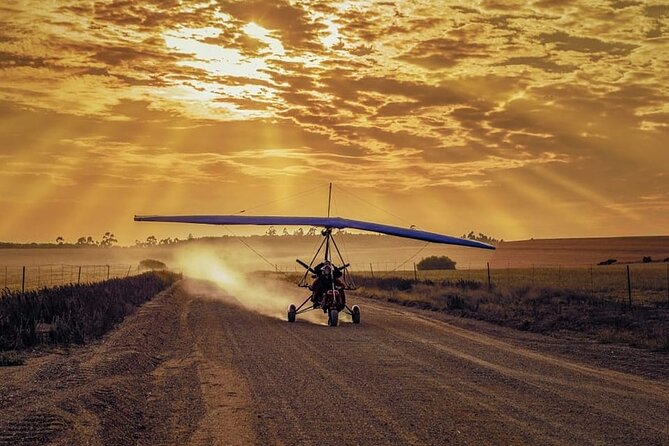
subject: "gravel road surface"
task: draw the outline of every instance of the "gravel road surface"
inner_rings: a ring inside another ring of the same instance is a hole
[[[123,445],[243,445],[247,444],[366,445],[612,444],[667,445],[669,441],[669,379],[652,367],[668,363],[665,355],[589,343],[586,351],[571,352],[567,342],[474,322],[462,323],[446,316],[358,299],[362,309],[362,324],[356,326],[346,319],[336,328],[302,320],[292,324],[243,309],[227,302],[187,293],[180,283],[145,305],[102,340],[86,346],[31,358],[24,366],[0,368],[0,445],[58,444]]]

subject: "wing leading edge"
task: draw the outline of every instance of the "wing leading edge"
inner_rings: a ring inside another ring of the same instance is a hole
[[[266,226],[270,225],[285,226],[313,226],[337,229],[343,229],[347,228],[380,233],[388,235],[425,241],[435,243],[495,250],[494,246],[474,240],[465,239],[419,230],[335,217],[304,217],[282,216],[253,216],[231,215],[185,215],[181,216],[135,216],[133,220],[143,222],[164,222],[221,225],[261,225]]]

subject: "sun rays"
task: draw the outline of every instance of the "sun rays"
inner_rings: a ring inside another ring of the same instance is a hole
[[[178,3],[167,9],[156,1],[133,2],[102,0],[86,6],[70,0],[53,3],[22,0],[5,5],[0,41],[0,191],[5,214],[0,221],[0,238],[40,238],[26,222],[37,221],[52,227],[44,238],[81,231],[74,226],[95,225],[98,233],[111,228],[125,241],[134,239],[136,229],[124,216],[152,206],[207,212],[215,198],[218,212],[244,208],[260,191],[273,197],[334,181],[421,218],[435,230],[450,215],[447,231],[478,229],[506,238],[555,235],[599,235],[603,221],[612,235],[642,230],[658,233],[667,227],[666,167],[669,163],[668,74],[669,50],[666,38],[669,10],[656,2],[519,3],[512,11],[497,2],[479,2],[465,7],[459,2],[345,2],[264,0]]]

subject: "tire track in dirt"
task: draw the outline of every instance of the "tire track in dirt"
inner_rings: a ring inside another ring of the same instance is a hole
[[[226,432],[223,439],[218,438],[220,433],[209,427],[207,415],[220,415],[202,390],[212,388],[210,381],[202,385],[207,363],[195,348],[203,343],[194,338],[195,334],[207,334],[212,329],[202,325],[193,331],[189,317],[194,300],[180,289],[177,285],[143,306],[101,341],[60,354],[52,354],[30,360],[25,367],[0,369],[0,379],[12,385],[0,390],[0,406],[4,408],[0,421],[0,445],[75,444],[125,445],[132,444],[170,445],[195,444],[234,444],[224,439],[232,437],[238,438],[241,430],[235,429],[234,433]],[[217,362],[218,371],[224,371],[227,365]],[[195,316],[207,313],[196,307]],[[227,403],[230,393],[221,396]]]
[[[439,315],[364,300],[362,325],[348,323],[346,317],[337,329],[300,320],[293,324],[252,313],[228,302],[188,294],[180,283],[151,301],[99,342],[61,354],[51,354],[29,360],[26,366],[0,369],[0,445],[67,444],[215,445],[274,444],[334,445],[345,444],[434,444],[669,444],[669,385],[665,379],[653,380],[574,361],[540,350],[525,348],[518,332],[502,328],[503,338],[442,321]]]
[[[484,335],[470,332],[437,320],[420,321],[409,312],[400,308],[385,309],[369,304],[362,326],[344,324],[338,330],[311,324],[288,324],[270,319],[261,322],[246,318],[236,327],[238,338],[244,337],[249,325],[254,332],[267,331],[267,337],[257,334],[237,353],[253,364],[280,354],[291,357],[293,361],[276,364],[271,368],[274,383],[286,383],[281,377],[293,377],[307,370],[318,380],[329,381],[349,393],[350,406],[392,408],[386,415],[370,410],[360,418],[369,423],[381,420],[394,441],[402,440],[406,443],[439,444],[446,438],[482,444],[496,443],[615,444],[664,444],[669,436],[663,420],[669,414],[666,383],[598,369],[520,348]],[[313,389],[305,389],[299,393],[305,401],[292,403],[292,413],[303,413],[307,418],[302,423],[318,433],[319,427],[312,421]],[[263,399],[255,402],[259,410],[285,398],[285,387],[274,385],[262,390]],[[342,409],[338,400],[329,396],[330,411],[336,413]],[[353,443],[359,440],[347,431],[338,440]],[[277,441],[290,444],[295,438],[284,432]],[[312,444],[312,435],[300,438],[306,444]],[[352,370],[345,365],[356,362],[360,367]],[[360,398],[354,389],[359,387],[365,388]],[[280,347],[268,349],[264,341]],[[285,430],[289,431],[295,423],[290,420]],[[320,441],[326,436],[320,427]]]
[[[447,369],[434,371],[433,376],[442,376],[442,379],[455,378],[470,392],[478,395],[478,401],[490,401],[499,405],[498,414],[515,414],[522,419],[532,419],[533,424],[544,423],[546,432],[558,430],[571,437],[573,443],[586,444],[599,435],[604,438],[613,436],[611,430],[626,433],[632,431],[635,437],[644,444],[651,444],[668,435],[666,425],[662,420],[667,414],[667,399],[660,394],[638,394],[636,390],[621,390],[611,387],[611,383],[601,380],[595,390],[583,396],[586,385],[575,385],[579,380],[579,375],[560,377],[563,373],[552,358],[546,358],[550,366],[544,366],[543,373],[534,373],[538,365],[518,360],[517,356],[525,357],[530,353],[515,346],[490,339],[492,345],[483,350],[488,357],[466,352],[471,345],[454,336],[435,340],[434,330],[427,331],[430,335],[419,334],[400,325],[405,321],[395,321],[389,330],[396,336],[411,339],[416,342],[413,352],[405,352],[414,361],[419,361],[413,354],[423,350],[437,361],[442,356],[444,361],[458,364],[457,370]],[[496,349],[504,358],[503,363],[512,358],[522,367],[512,368],[490,361],[489,357]],[[582,369],[564,361],[564,366],[568,371]],[[453,335],[448,324],[442,324],[444,335]],[[405,320],[409,315],[400,312],[393,315]],[[597,416],[607,420],[605,424],[598,422]],[[656,383],[648,382],[649,387],[653,388]],[[485,338],[478,338],[477,342],[485,342]],[[584,419],[590,419],[593,423],[584,423]],[[381,313],[386,309],[373,308]],[[453,327],[455,333],[461,329]],[[532,355],[536,359],[541,355]]]

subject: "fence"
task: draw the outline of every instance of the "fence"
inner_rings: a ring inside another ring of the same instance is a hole
[[[138,266],[126,264],[106,265],[82,265],[49,264],[45,265],[21,266],[0,266],[0,283],[4,289],[24,291],[62,285],[92,283],[119,277],[126,277],[137,274],[141,271]]]
[[[546,287],[568,289],[590,294],[598,297],[617,300],[630,305],[634,304],[654,302],[669,302],[669,263],[652,263],[597,265],[572,265],[568,266],[556,264],[515,267],[510,264],[490,266],[485,265],[481,268],[468,268],[453,270],[417,270],[414,263],[401,264],[388,262],[384,263],[351,264],[348,269],[353,277],[368,276],[379,278],[390,277],[398,277],[416,280],[451,281],[465,280],[479,282],[491,288],[509,290],[515,287]],[[292,272],[304,272],[303,268],[290,266],[279,271]]]
[[[614,299],[631,304],[638,303],[669,301],[669,263],[595,265],[564,266],[560,265],[539,265],[516,267],[511,265],[451,270],[417,270],[414,263],[384,263],[352,264],[348,269],[354,277],[364,275],[375,277],[401,277],[415,280],[454,281],[463,280],[480,282],[492,288],[503,289],[526,286],[564,288],[585,292],[602,297]],[[82,265],[49,264],[30,266],[0,266],[0,286],[10,290],[28,290],[70,284],[98,282],[112,278],[134,275],[142,271],[138,266],[126,264],[104,265]],[[305,270],[295,264],[283,268],[277,266],[277,271],[301,273]]]

